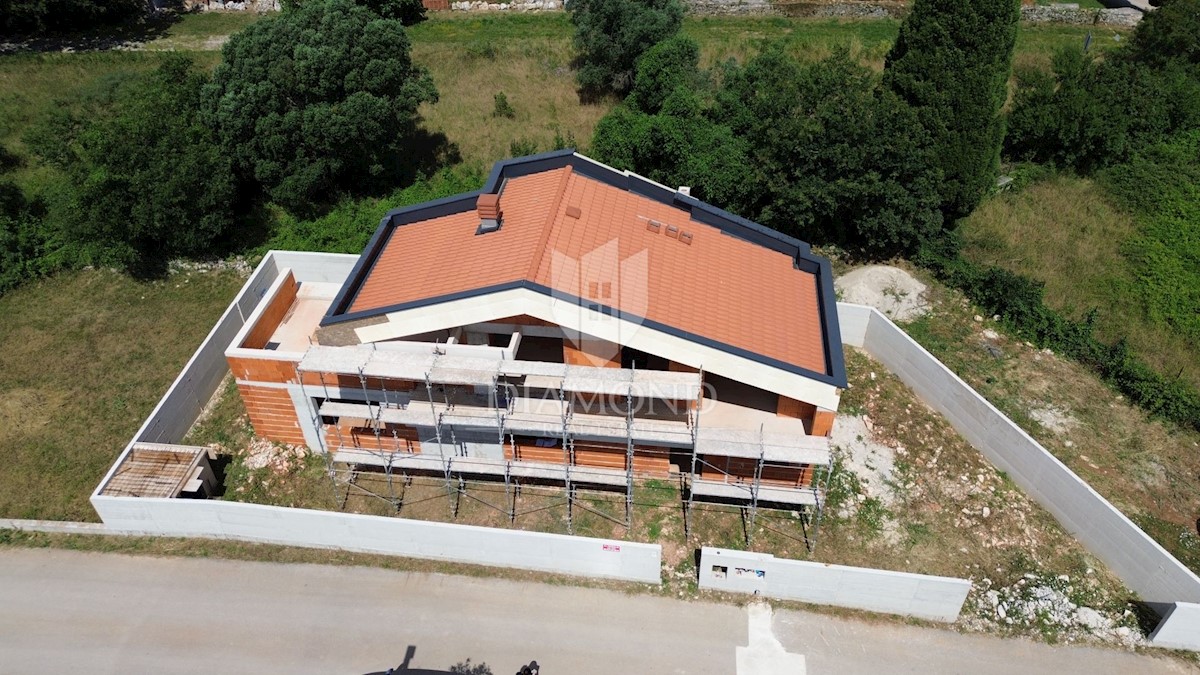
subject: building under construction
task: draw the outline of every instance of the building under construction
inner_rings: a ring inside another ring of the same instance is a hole
[[[678,478],[688,504],[698,500],[733,503],[748,509],[784,508],[819,517],[831,464],[829,437],[845,375],[829,265],[804,243],[699,202],[684,188],[672,189],[565,151],[500,162],[481,191],[389,212],[350,273],[302,281],[285,269],[262,297],[225,353],[256,432],[266,439],[309,447],[327,457],[331,471],[369,469],[393,476],[433,476],[452,494],[474,480],[503,484],[506,497],[522,485],[560,486],[570,515],[578,489],[624,492],[627,524],[631,520],[635,482],[647,478]],[[495,506],[516,513],[513,499]]]

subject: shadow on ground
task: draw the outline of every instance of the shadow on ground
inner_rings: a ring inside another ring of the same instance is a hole
[[[419,668],[412,668],[410,664],[416,652],[416,645],[408,645],[404,659],[398,666],[387,668],[383,670],[366,673],[363,675],[508,675],[504,673],[496,673],[484,662],[473,664],[469,658],[452,666],[447,670]],[[535,660],[518,668],[517,675],[540,675],[540,667]]]

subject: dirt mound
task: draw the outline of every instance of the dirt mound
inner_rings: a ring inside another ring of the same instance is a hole
[[[926,296],[927,287],[904,270],[892,266],[874,265],[855,269],[834,280],[841,301],[874,307],[895,321],[910,321],[926,314],[930,308]]]

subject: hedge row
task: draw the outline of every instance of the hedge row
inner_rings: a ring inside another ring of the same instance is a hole
[[[1045,305],[1043,283],[998,267],[981,265],[959,256],[956,237],[947,236],[934,245],[924,247],[917,257],[917,262],[930,270],[942,281],[963,291],[969,299],[990,314],[998,315],[1011,331],[1039,346],[1064,354],[1090,368],[1109,384],[1151,415],[1200,431],[1200,391],[1182,379],[1168,377],[1154,370],[1132,354],[1124,340],[1111,345],[1102,342],[1094,336],[1095,311],[1091,312],[1081,321],[1069,318]]]

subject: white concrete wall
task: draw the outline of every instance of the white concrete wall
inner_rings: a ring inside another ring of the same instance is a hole
[[[329,548],[592,577],[599,577],[655,584],[661,583],[661,549],[660,545],[472,526],[221,501],[97,496],[91,500],[109,530],[169,536],[196,536],[319,548]]]
[[[259,304],[262,298],[284,269],[290,268],[298,281],[338,282],[348,275],[358,257],[354,255],[272,251],[266,255],[148,417],[93,494],[97,495],[135,442],[180,443],[217,389],[228,370],[225,351]]]
[[[1186,603],[1175,603],[1166,613],[1162,620],[1150,637],[1150,641],[1156,646],[1181,649],[1197,650],[1200,639],[1200,604]]]
[[[861,342],[853,341],[858,332],[843,332],[843,342],[864,349],[908,385],[924,401],[947,418],[957,431],[1054,517],[1073,536],[1114,571],[1144,601],[1154,604],[1200,603],[1200,579],[1072,471],[878,311],[868,307],[838,303],[839,318],[843,325],[860,326],[866,317],[867,324]],[[1194,631],[1187,648],[1200,650],[1200,631]]]
[[[971,587],[969,580],[783,559],[767,554],[704,547],[701,552],[699,583],[701,588],[758,594],[769,597],[915,617],[934,621],[955,622]],[[714,574],[714,565],[727,568],[723,578]]]

